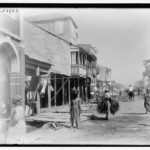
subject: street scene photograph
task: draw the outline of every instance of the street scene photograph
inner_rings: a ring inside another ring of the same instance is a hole
[[[145,9],[141,8],[94,8],[90,7],[84,8],[11,8],[4,8],[0,7],[0,145],[100,145],[150,145],[150,8]]]

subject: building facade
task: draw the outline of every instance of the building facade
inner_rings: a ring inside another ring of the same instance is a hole
[[[53,63],[53,64],[50,70],[51,78],[51,84],[55,91],[51,93],[51,106],[57,106],[62,105],[70,102],[70,89],[75,87],[80,89],[80,96],[86,100],[87,94],[91,92],[89,87],[89,92],[85,92],[87,91],[85,87],[86,83],[88,77],[91,83],[91,79],[96,72],[95,63],[96,65],[96,56],[94,48],[88,44],[78,44],[78,37],[77,26],[74,20],[70,16],[66,16],[59,14],[51,14],[49,15],[34,16],[26,19],[30,27],[26,29],[25,34],[29,34],[26,39],[27,39],[28,43],[32,43],[32,48],[38,51],[42,51],[44,57],[49,58]]]
[[[111,78],[111,69],[107,67],[98,65],[96,66],[97,74],[96,79],[98,89],[99,87],[100,92],[102,92],[106,89],[112,89],[110,88],[112,83]]]
[[[11,111],[11,110],[13,106],[12,104],[12,100],[15,95],[20,95],[23,99],[24,97],[24,50],[22,38],[22,20],[20,12],[16,9],[1,9],[0,18],[0,69],[0,77],[1,75],[0,84],[0,91],[1,89],[0,96],[0,117],[1,119],[0,124],[0,128],[1,132],[4,131],[3,127],[7,127],[7,125],[2,125],[6,123],[5,121],[8,116],[9,119]],[[3,134],[0,133],[2,136]]]

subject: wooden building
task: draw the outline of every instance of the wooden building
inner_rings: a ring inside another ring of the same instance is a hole
[[[90,92],[94,82],[96,75],[96,60],[97,60],[96,56],[96,52],[94,48],[89,44],[78,44],[78,47],[74,46],[71,47],[71,73],[72,77],[71,84],[71,88],[73,88],[75,86],[79,88],[80,90],[80,97],[81,97],[83,101],[88,101],[89,98],[90,100]]]
[[[54,91],[50,93],[49,100],[51,102],[48,109],[52,106],[58,106],[70,103],[70,89],[75,86],[81,90],[80,95],[85,101],[88,97],[90,98],[90,84],[93,78],[96,73],[96,52],[94,48],[89,44],[78,44],[78,39],[77,26],[74,20],[70,16],[66,16],[59,14],[52,14],[48,15],[40,15],[31,17],[25,19],[25,28],[24,35],[25,33],[25,38],[26,48],[27,51],[30,50],[28,53],[29,58],[31,58],[32,52],[36,51],[37,56],[37,60],[40,55],[47,60],[51,60],[52,64],[50,68],[49,73],[50,83],[54,90]],[[30,70],[29,69],[26,64],[26,70]],[[36,67],[34,72],[35,74],[37,69]],[[89,83],[88,89],[86,89],[87,85]],[[40,58],[42,63],[44,61]]]
[[[70,54],[70,43],[66,40],[62,38],[64,36],[66,37],[68,33],[68,25],[70,24],[70,18],[64,20],[64,24],[62,21],[63,26],[63,29],[59,28],[62,27],[61,25],[59,26],[58,24],[61,24],[59,20],[56,19],[55,21],[50,19],[45,21],[46,20],[40,19],[39,23],[34,21],[35,17],[26,20],[29,21],[30,19],[30,22],[25,22],[25,32],[24,30],[25,36],[26,50],[28,51],[29,49],[29,52],[27,52],[29,57],[31,57],[32,52],[35,51],[33,56],[35,56],[35,52],[39,55],[35,57],[38,61],[39,56],[43,57],[39,59],[43,62],[49,59],[52,63],[53,64],[49,71],[49,75],[50,81],[49,81],[54,90],[54,91],[50,93],[52,95],[49,95],[50,107],[53,106],[58,106],[63,105],[69,103],[70,99],[70,82],[71,70],[70,63],[71,59]],[[60,39],[60,37],[55,34],[57,34],[62,31],[61,35],[62,35]],[[57,32],[54,34],[49,31],[56,31]],[[29,69],[26,64],[26,70],[30,70]],[[46,26],[48,27],[49,26],[51,28],[45,28]],[[36,69],[35,68],[34,73],[36,73]],[[71,21],[72,24],[74,22],[72,21]],[[41,71],[40,76],[42,72],[43,71]]]

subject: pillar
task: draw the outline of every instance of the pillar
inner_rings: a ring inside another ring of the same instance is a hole
[[[51,74],[49,74],[48,79],[48,108],[51,108],[51,87],[50,89],[51,85]]]
[[[56,73],[54,76],[54,105],[56,108],[56,103],[57,95],[56,94],[57,90],[57,86],[56,83],[57,85],[56,77]]]
[[[64,106],[64,92],[65,94],[64,89],[64,75],[62,78],[62,87],[63,85],[62,90],[62,103]]]

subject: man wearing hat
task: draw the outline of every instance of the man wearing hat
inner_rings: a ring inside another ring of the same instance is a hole
[[[75,128],[79,129],[80,116],[81,110],[80,101],[82,100],[78,97],[79,91],[80,90],[74,89],[71,91],[72,98],[71,98],[70,113],[70,117],[71,125],[74,129]]]

